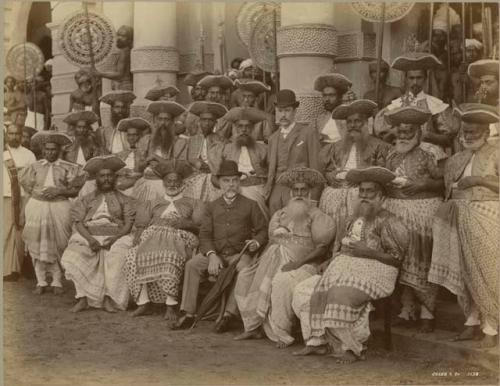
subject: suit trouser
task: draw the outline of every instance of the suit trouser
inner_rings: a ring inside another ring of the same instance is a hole
[[[180,309],[186,312],[186,313],[194,315],[196,313],[198,292],[200,283],[208,279],[207,271],[208,267],[209,259],[206,255],[198,254],[191,259],[188,260],[185,267],[183,288],[181,305]],[[234,295],[234,283],[227,298],[225,312],[234,315],[238,315],[238,310]],[[220,256],[226,263],[230,264],[237,258],[239,254],[235,254],[227,257]],[[243,256],[241,261],[246,261],[245,267],[250,264],[250,259]],[[234,281],[236,283],[236,277]]]

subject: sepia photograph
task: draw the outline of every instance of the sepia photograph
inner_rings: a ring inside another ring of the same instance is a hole
[[[472,2],[316,1],[190,1],[148,0],[36,1],[5,0],[3,4],[3,225],[3,383],[7,386],[188,385],[497,385],[499,381],[500,167],[499,36],[499,1]]]

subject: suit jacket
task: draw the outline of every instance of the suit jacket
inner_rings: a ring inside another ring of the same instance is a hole
[[[268,173],[267,164],[268,147],[264,144],[256,142],[253,147],[247,147],[251,162],[255,172],[255,176],[260,177],[267,177]],[[237,163],[239,162],[240,153],[241,151],[239,147],[235,144],[231,142],[226,144],[221,148],[220,147],[221,153],[218,159],[218,166],[223,158],[233,161]]]
[[[199,236],[200,244],[200,252],[205,255],[210,251],[229,256],[239,253],[243,248],[246,240],[254,239],[259,242],[260,246],[265,246],[268,238],[267,231],[267,223],[263,215],[261,210],[256,202],[238,194],[235,198],[232,203],[228,205],[223,197],[218,198],[208,204],[202,223]]]
[[[318,154],[319,156],[320,145],[318,132],[308,125],[300,123],[296,123],[289,135],[288,159],[287,164],[289,169],[298,166],[304,166],[321,171]],[[268,183],[272,184],[277,177],[278,155],[279,143],[282,130],[278,129],[269,137],[268,148],[268,160],[269,164]]]
[[[219,162],[217,155],[217,151],[215,149],[220,146],[223,146],[225,142],[218,134],[212,133],[207,136],[207,152],[208,164],[212,173],[215,173],[217,170]],[[197,134],[188,138],[187,149],[187,157],[188,161],[192,162],[201,158],[202,146],[204,137],[203,134]]]

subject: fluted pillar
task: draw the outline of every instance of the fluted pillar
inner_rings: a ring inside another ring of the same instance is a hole
[[[333,25],[334,11],[334,3],[294,3],[282,2],[281,7],[281,26],[278,30],[277,43],[277,49],[280,67],[280,89],[286,88],[294,90],[300,102],[297,114],[297,121],[309,122],[322,110],[321,95],[313,89],[314,78],[319,74],[330,71],[336,54],[336,30]]]
[[[179,54],[177,46],[176,2],[134,2],[134,47],[131,53],[131,70],[133,74],[134,92],[137,98],[132,106],[131,115],[148,117],[145,111],[146,101],[144,97],[148,90],[158,83],[175,85],[179,68]]]

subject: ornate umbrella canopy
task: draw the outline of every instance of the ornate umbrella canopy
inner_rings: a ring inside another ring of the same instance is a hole
[[[31,80],[33,76],[38,74],[42,71],[44,64],[44,56],[39,47],[32,43],[27,42],[18,44],[10,48],[6,57],[6,65],[10,74],[18,80]]]
[[[276,11],[276,21],[274,18],[273,12],[271,11],[261,15],[257,20],[252,31],[251,37],[248,48],[251,57],[256,66],[267,72],[276,72],[276,45],[275,28],[274,23],[276,23],[278,27],[280,24],[280,14]]]
[[[238,13],[236,22],[238,35],[240,39],[246,47],[249,47],[253,29],[257,21],[263,14],[270,13],[276,9],[279,15],[279,4],[271,1],[259,1],[257,2],[245,2],[240,9]]]
[[[59,29],[59,44],[61,51],[69,62],[79,67],[91,67],[90,47],[88,39],[86,13],[79,11],[68,16]],[[95,65],[102,63],[112,51],[116,38],[115,31],[111,22],[103,16],[92,12],[88,12],[88,19],[90,30],[92,49],[94,56]]]
[[[360,2],[352,2],[351,5],[352,9],[364,20],[372,22],[382,22],[382,2],[368,1],[362,1]],[[402,18],[408,14],[414,6],[415,2],[385,2],[385,11],[384,22],[393,22]]]

